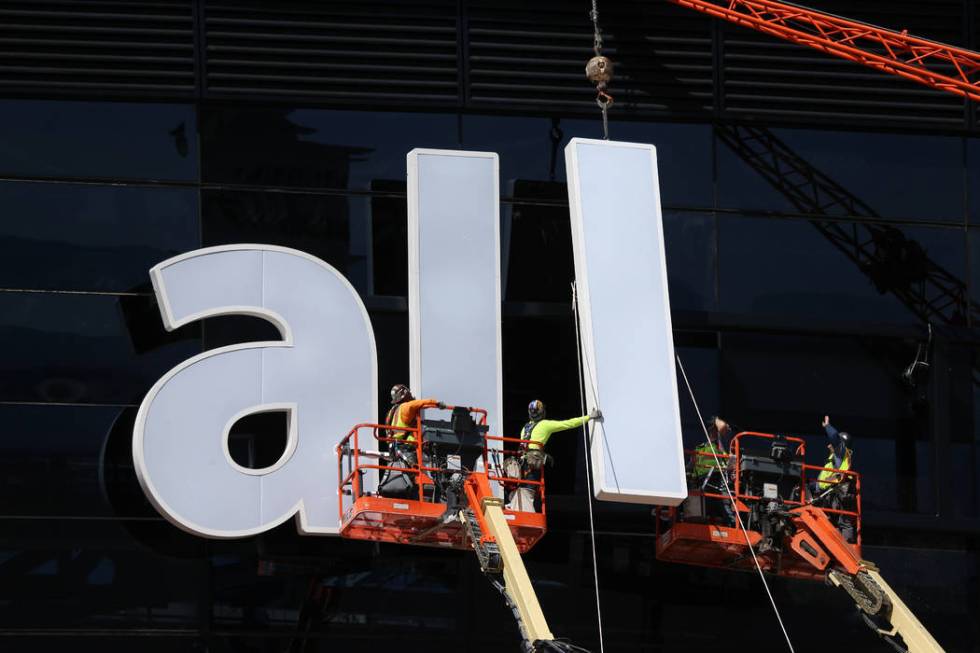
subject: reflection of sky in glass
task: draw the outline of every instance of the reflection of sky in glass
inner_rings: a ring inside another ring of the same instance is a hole
[[[657,149],[662,198],[665,204],[704,207],[712,207],[711,140],[710,126],[701,125],[628,122],[614,122],[609,125],[612,140],[653,144]],[[499,152],[500,158],[501,190],[506,195],[509,182],[516,179],[546,181],[550,179],[553,147],[551,119],[545,118],[504,117],[468,115],[463,117],[463,147],[467,149]],[[566,179],[564,149],[572,137],[601,138],[601,123],[597,120],[562,120],[559,124],[561,136],[554,158],[554,179],[563,183]]]
[[[711,310],[716,308],[715,293],[716,278],[715,235],[715,223],[713,215],[688,212],[668,212],[663,213],[665,248],[671,308],[675,310]]]
[[[48,401],[49,384],[72,385],[71,401],[94,403],[138,402],[152,383],[173,366],[200,351],[200,341],[190,338],[166,342],[162,326],[155,322],[152,328],[160,330],[154,346],[143,352],[134,351],[133,337],[118,298],[113,296],[33,293],[0,293],[0,315],[5,316],[0,328],[0,342],[5,344],[0,354],[4,362],[0,375],[0,400],[23,401]],[[193,326],[186,336],[196,332]]]
[[[970,254],[969,256],[971,292],[972,301],[980,306],[980,227],[975,228],[971,228],[968,233]]]
[[[967,148],[966,154],[967,158],[967,169],[968,221],[971,226],[980,227],[980,139],[971,138],[966,140]]]
[[[962,140],[954,137],[843,132],[794,129],[771,129],[772,133],[808,164],[831,178],[881,216],[913,219],[963,221]],[[797,211],[794,205],[723,143],[718,143],[719,206],[729,208]]]
[[[366,188],[374,179],[397,180],[404,181],[406,177],[406,155],[413,148],[458,149],[456,116],[451,114],[414,114],[379,112],[358,112],[299,109],[289,112],[287,117],[292,123],[315,131],[300,135],[299,139],[319,144],[363,148],[368,151],[352,155],[350,171],[350,188]]]
[[[191,181],[198,179],[197,132],[196,112],[192,105],[134,103],[25,100],[2,100],[0,106],[4,129],[0,131],[0,171],[21,175],[85,177],[115,177],[127,179],[157,179]]]
[[[190,188],[160,188],[14,182],[0,182],[0,203],[4,208],[6,219],[0,222],[0,287],[17,288],[100,291],[129,291],[139,286],[149,287],[148,269],[163,259],[200,246],[197,191]]]
[[[50,516],[114,516],[113,507],[106,502],[102,484],[102,464],[106,442],[124,408],[113,406],[76,406],[2,405],[0,409],[0,418],[4,425],[4,436],[0,443],[0,476],[6,480],[0,487],[0,499],[7,514]]]
[[[187,189],[6,182],[0,181],[0,202],[4,207],[5,218],[0,224],[2,236],[18,237],[79,245],[108,247],[140,244],[164,250],[183,250],[196,232],[196,192]]]
[[[919,319],[892,292],[880,293],[864,272],[808,221],[739,217],[721,214],[719,218],[720,240],[719,257],[722,310],[814,317],[829,321],[911,322]],[[961,232],[949,229],[922,227],[910,227],[901,230],[907,237],[920,244],[930,259],[961,280],[965,278],[965,262],[962,249]]]

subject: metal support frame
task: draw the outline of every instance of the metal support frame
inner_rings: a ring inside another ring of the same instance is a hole
[[[834,220],[814,220],[810,222],[840,251],[871,278],[880,291],[890,291],[912,312],[924,322],[959,325],[980,321],[980,306],[971,301],[964,281],[930,259],[921,250],[920,267],[907,283],[887,283],[880,272],[886,248],[902,247],[917,248],[917,244],[909,240],[896,228],[880,224],[854,222],[847,224]],[[879,219],[878,213],[848,190],[796,154],[793,150],[766,128],[740,125],[718,125],[715,130],[721,141],[787,199],[803,214],[856,219],[866,218]]]

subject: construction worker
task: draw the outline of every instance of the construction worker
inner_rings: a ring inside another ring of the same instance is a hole
[[[705,426],[708,440],[699,444],[695,449],[688,467],[688,473],[696,488],[704,492],[726,495],[723,476],[727,473],[729,462],[726,439],[731,430],[730,425],[723,419],[714,415]],[[730,526],[735,524],[734,510],[729,498],[705,498],[705,508],[713,516],[718,516],[717,508],[721,507],[723,517]]]
[[[416,428],[419,411],[428,408],[446,408],[444,403],[434,399],[426,399],[416,400],[407,386],[403,384],[396,384],[391,389],[391,406],[386,416],[385,424],[393,428],[386,429],[387,437],[391,438],[389,445],[390,460],[378,483],[378,492],[380,496],[395,497],[413,496],[416,480],[411,470],[416,469],[418,460],[414,433],[405,429]]]
[[[825,430],[828,440],[827,448],[828,456],[811,491],[814,497],[814,503],[822,503],[834,510],[844,510],[852,489],[848,475],[839,473],[851,470],[852,461],[851,436],[846,432],[838,431],[830,422],[829,415],[825,415],[821,424]],[[848,542],[854,542],[854,521],[849,515],[829,514],[830,519],[836,522],[839,530]]]
[[[528,414],[529,420],[522,430],[521,439],[531,441],[522,445],[523,451],[520,461],[513,459],[505,460],[505,470],[510,477],[519,469],[524,480],[539,480],[541,468],[547,457],[544,448],[551,436],[555,433],[580,427],[592,420],[601,422],[603,418],[600,409],[594,408],[588,415],[564,420],[547,420],[545,404],[539,400],[532,400],[528,406]],[[507,509],[530,511],[534,511],[534,498],[536,494],[536,486],[520,485],[513,493]]]
[[[426,408],[438,408],[443,409],[447,406],[442,402],[435,399],[415,399],[407,386],[403,384],[396,384],[391,389],[391,406],[386,417],[385,424],[396,428],[387,429],[388,436],[396,440],[402,440],[408,442],[415,441],[414,434],[403,429],[415,428],[419,411]]]
[[[689,468],[690,475],[696,479],[704,479],[712,469],[716,469],[715,455],[723,456],[727,454],[727,447],[724,440],[730,432],[730,426],[726,421],[717,416],[713,416],[709,421],[706,428],[708,435],[708,441],[700,443],[695,449]],[[723,466],[727,466],[727,458],[720,459]]]

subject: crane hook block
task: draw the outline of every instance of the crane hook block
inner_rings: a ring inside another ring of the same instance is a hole
[[[604,90],[609,81],[611,81],[613,74],[613,63],[609,58],[599,55],[590,59],[587,64],[585,69],[587,78],[596,85],[599,90]]]

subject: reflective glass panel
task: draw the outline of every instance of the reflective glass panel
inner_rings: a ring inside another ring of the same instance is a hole
[[[917,398],[902,382],[901,373],[915,351],[899,339],[765,335],[727,333],[722,336],[722,407],[737,430],[748,430],[804,437],[807,441],[807,463],[822,466],[827,457],[827,440],[820,420],[828,414],[833,425],[853,436],[854,469],[862,475],[862,498],[864,509],[929,513],[935,511],[935,474],[928,415],[917,408]]]
[[[130,653],[135,650],[145,653],[199,653],[216,650],[207,648],[206,644],[196,634],[176,635],[142,634],[138,635],[86,633],[81,634],[74,630],[68,628],[66,633],[49,630],[43,634],[21,635],[4,634],[4,642],[10,651],[29,651],[33,653],[62,653],[68,648],[96,651],[100,653]],[[265,649],[277,653],[282,649]]]
[[[968,229],[969,249],[970,283],[970,293],[973,304],[972,315],[972,324],[975,326],[980,324],[980,290],[980,227]]]
[[[4,99],[0,103],[0,116],[5,127],[0,133],[0,173],[28,177],[71,177],[195,181],[198,177],[197,125],[195,108],[189,105],[140,103],[27,100]]]
[[[962,140],[952,137],[822,131],[794,129],[739,128],[721,126],[718,132],[718,207],[745,210],[772,210],[808,213],[824,212],[812,201],[815,176],[823,175],[834,183],[836,197],[854,199],[867,205],[857,213],[863,216],[872,212],[882,217],[963,222]],[[832,187],[822,180],[818,186],[827,191]],[[829,208],[831,214],[841,216],[843,211]],[[795,193],[802,199],[791,201]]]
[[[960,650],[967,651],[975,649],[980,642],[980,633],[974,625],[979,608],[977,591],[978,563],[976,551],[957,543],[940,543],[931,547],[923,546],[889,546],[890,542],[884,541],[880,544],[863,548],[863,557],[874,562],[881,570],[882,575],[915,615],[927,628],[946,651]]]
[[[414,148],[458,149],[457,120],[453,114],[425,114],[353,111],[332,111],[316,109],[211,107],[204,109],[202,120],[203,165],[205,181],[268,186],[310,187],[338,189],[368,189],[375,180],[404,180],[406,173],[405,155]]]
[[[720,298],[722,311],[812,317],[823,321],[920,322],[927,317],[936,322],[962,322],[963,302],[938,309],[929,308],[927,299],[940,297],[934,285],[926,285],[926,295],[921,294],[922,284],[941,269],[950,286],[965,289],[965,262],[962,231],[944,228],[871,226],[855,223],[741,217],[719,213]]]
[[[472,150],[497,152],[500,156],[501,194],[505,198],[514,196],[518,182],[539,181],[566,181],[563,150],[572,137],[601,138],[601,123],[597,120],[562,120],[557,122],[548,118],[534,118],[467,115],[463,117],[463,148]],[[711,133],[711,126],[667,123],[613,122],[609,125],[612,140],[648,143],[656,145],[662,202],[667,206],[688,206],[706,208],[713,207]]]
[[[528,419],[527,406],[533,399],[544,401],[549,419],[568,419],[582,414],[581,394],[579,390],[574,321],[570,309],[568,314],[561,317],[509,317],[505,315],[503,319],[503,348],[505,435],[516,438]],[[574,429],[557,434],[549,440],[547,447],[549,455],[553,456],[556,464],[546,470],[547,493],[552,494],[573,494],[577,470],[582,464],[578,457],[581,447],[581,429]]]
[[[968,202],[968,221],[971,226],[980,227],[980,138],[965,138],[966,146],[967,168],[966,174]]]
[[[172,367],[200,351],[199,326],[191,324],[171,333],[164,331],[156,303],[149,297],[0,292],[0,343],[4,344],[0,358],[0,400],[69,403],[138,403],[152,384]]]
[[[717,335],[709,332],[701,333],[675,331],[675,353],[680,358],[701,412],[701,418],[708,422],[711,416],[717,415],[727,419],[721,402],[720,354],[717,344]],[[694,448],[705,440],[702,423],[699,419],[683,376],[678,367],[677,374],[678,393],[685,448]]]
[[[136,409],[111,406],[28,405],[0,404],[0,419],[5,426],[0,442],[0,479],[0,502],[4,516],[141,517],[157,518],[157,514],[144,498],[133,470],[132,451],[132,432]]]
[[[313,636],[335,634],[334,626],[365,637],[387,639],[377,631],[381,628],[411,630],[416,636],[424,633],[436,637],[459,631],[459,603],[467,603],[472,599],[460,587],[477,573],[468,557],[421,551],[413,547],[385,546],[382,552],[363,542],[332,538],[303,538],[295,536],[295,526],[290,522],[264,536],[264,550],[258,555],[252,542],[215,542],[212,548],[210,568],[214,591],[213,623],[223,630],[244,631],[309,631]],[[329,615],[326,623],[320,615]]]
[[[375,195],[370,198],[371,256],[372,290],[374,294],[383,295],[407,296],[408,288],[408,261],[407,208],[404,183],[383,185],[382,189],[395,189],[402,195]]]
[[[574,278],[570,224],[567,205],[528,202],[505,203],[501,207],[501,246],[503,261],[503,294],[505,301],[530,301],[569,302],[571,297],[571,283]],[[564,184],[533,184],[521,182],[516,190],[521,198],[540,197],[552,191],[564,190]]]
[[[200,244],[197,191],[189,188],[159,188],[20,182],[0,182],[0,203],[4,208],[4,218],[0,223],[0,287],[11,288],[135,292],[151,292],[148,269],[166,258],[197,248]]]
[[[197,627],[205,567],[201,563],[205,542],[187,535],[165,522],[0,519],[0,627],[118,629],[138,627],[164,629]]]
[[[252,191],[213,190],[204,192],[202,214],[204,246],[243,243],[257,243],[294,248],[321,258],[346,276],[361,293],[367,290],[370,250],[369,199],[365,197],[336,195],[314,195]]]
[[[689,212],[665,211],[663,215],[666,256],[671,310],[714,310],[717,306],[717,256],[716,223],[713,215]]]

